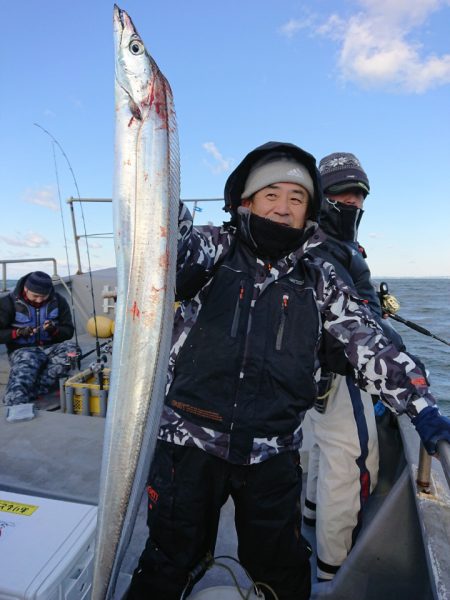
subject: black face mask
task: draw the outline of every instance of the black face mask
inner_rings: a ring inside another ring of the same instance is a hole
[[[238,208],[239,222],[239,233],[241,238],[255,253],[258,257],[262,258],[279,259],[289,254],[300,247],[306,238],[304,229],[298,229],[286,226],[253,214],[247,209],[240,207]]]
[[[358,233],[358,228],[364,211],[354,206],[350,206],[339,202],[324,198],[321,209],[320,214],[319,224],[323,231],[329,235],[344,241],[356,241]]]

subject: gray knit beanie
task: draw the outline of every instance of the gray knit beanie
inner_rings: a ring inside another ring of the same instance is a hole
[[[277,152],[276,154],[265,156],[254,164],[250,171],[245,184],[245,188],[240,199],[247,199],[256,192],[272,184],[285,182],[295,183],[302,186],[307,190],[312,199],[314,196],[314,186],[312,178],[305,166],[304,166],[291,157],[281,155]]]
[[[370,191],[370,187],[368,178],[360,162],[353,153],[337,152],[326,156],[322,158],[319,164],[319,171],[321,176],[322,186],[325,193],[338,194],[346,190],[360,188],[365,197]]]

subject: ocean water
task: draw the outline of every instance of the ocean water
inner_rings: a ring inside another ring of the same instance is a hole
[[[416,324],[450,343],[450,278],[435,278],[413,279],[387,278],[382,280],[377,278],[376,283],[384,281],[388,284],[389,292],[396,297],[400,303],[399,316]],[[403,324],[390,319],[391,323],[402,337],[408,351],[420,358],[429,372],[430,389],[438,402],[442,413],[450,417],[450,346],[421,333],[417,332]]]

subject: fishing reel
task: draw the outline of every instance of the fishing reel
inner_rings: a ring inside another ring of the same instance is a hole
[[[105,354],[109,354],[112,355],[112,351],[113,347],[112,342],[110,342],[103,345],[102,344],[102,349]]]
[[[380,302],[383,313],[390,315],[396,314],[400,308],[400,304],[396,297],[388,293],[388,287],[385,282],[381,282],[378,295],[379,295]]]
[[[80,366],[81,352],[80,348],[76,348],[78,349],[74,351],[70,351],[66,353],[65,365],[72,371],[75,371]]]
[[[102,355],[97,361],[93,362],[89,365],[89,369],[93,374],[97,374],[101,372],[104,368],[107,361],[107,359],[106,355]]]

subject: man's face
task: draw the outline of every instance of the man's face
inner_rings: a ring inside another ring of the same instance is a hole
[[[305,188],[295,183],[276,183],[263,188],[254,194],[252,198],[242,200],[242,206],[250,208],[251,212],[258,216],[269,219],[277,223],[299,229],[303,228],[305,224],[308,207],[309,195]]]
[[[363,205],[364,201],[364,194],[355,188],[354,190],[347,190],[338,194],[325,194],[325,196],[331,200],[336,201],[345,205],[351,206],[355,206],[356,208],[361,209]]]
[[[32,302],[37,304],[41,304],[45,302],[49,297],[49,294],[45,295],[39,294],[32,292],[26,287],[24,287],[24,290],[26,298]]]

